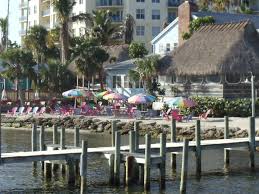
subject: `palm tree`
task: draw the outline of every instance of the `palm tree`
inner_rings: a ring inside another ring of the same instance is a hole
[[[6,48],[8,43],[7,38],[7,29],[8,21],[7,17],[5,18],[0,18],[0,25],[2,37],[1,38],[1,44],[2,48]]]
[[[71,12],[72,14],[73,6],[77,3],[73,0],[53,0],[52,5],[53,3],[54,8],[57,12],[58,18],[59,18],[61,27],[60,28],[60,32],[61,50],[61,63],[64,64],[66,63],[69,58],[69,29],[68,25],[70,20]]]
[[[230,0],[213,0],[213,9],[217,12],[222,12],[227,11],[225,10],[229,8]]]
[[[1,74],[1,76],[8,79],[12,81],[16,81],[17,85],[17,96],[21,103],[22,106],[23,102],[23,101],[21,93],[22,92],[20,87],[19,86],[19,82],[21,79],[30,78],[31,80],[35,80],[35,73],[33,67],[35,64],[32,53],[20,48],[9,48],[9,49],[3,52],[0,56],[0,58],[4,61],[3,65],[5,69]]]
[[[125,43],[127,44],[131,44],[131,43],[133,40],[134,29],[135,25],[135,21],[132,15],[128,14],[127,15],[124,22],[125,34]]]

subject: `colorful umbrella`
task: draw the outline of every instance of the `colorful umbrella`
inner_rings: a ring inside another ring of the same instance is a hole
[[[87,93],[89,92],[81,89],[72,89],[70,90],[69,90],[65,92],[62,93],[62,96],[66,98],[75,98],[84,97],[88,97],[89,94]]]
[[[151,95],[147,94],[140,93],[142,94],[138,94],[133,96],[129,98],[128,97],[128,102],[131,104],[141,104],[150,103],[154,101],[155,101],[156,97],[155,97]]]
[[[105,91],[101,92],[94,95],[98,98],[101,98],[106,95],[112,93],[111,91]]]
[[[196,102],[190,99],[182,97],[176,97],[166,102],[166,104],[167,104],[171,107],[175,106],[182,107],[192,107],[196,106]]]
[[[125,100],[128,98],[124,95],[119,93],[111,93],[106,95],[105,96],[104,94],[103,99],[108,100]]]

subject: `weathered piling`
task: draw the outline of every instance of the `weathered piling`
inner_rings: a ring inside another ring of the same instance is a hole
[[[53,125],[53,144],[58,144],[58,129],[57,125]]]
[[[44,151],[45,149],[45,130],[44,126],[41,126],[40,131],[39,137],[40,141],[39,143],[40,151]],[[44,169],[44,165],[45,167],[44,162],[45,161],[42,161],[41,164],[42,169]]]
[[[109,158],[109,163],[110,171],[109,182],[110,184],[114,184],[114,157],[115,159],[114,154],[111,154]]]
[[[32,134],[31,139],[32,137],[31,141],[32,151],[37,151],[37,127],[36,123],[33,123],[32,126]]]
[[[162,161],[160,165],[160,188],[163,189],[165,188],[165,183],[166,167],[166,135],[165,133],[161,133],[160,136],[160,156],[162,159]]]
[[[44,176],[46,180],[52,179],[51,178],[52,174],[52,164],[49,162],[45,162],[43,163],[44,165]]]
[[[135,161],[135,157],[133,156],[129,156],[126,158],[125,171],[126,169],[125,185],[128,186],[132,184],[135,180],[136,174],[136,165],[137,165]]]
[[[230,158],[229,160],[230,155],[230,151],[228,149],[224,149],[224,167],[226,171],[229,167],[229,166]],[[225,124],[224,131],[224,139],[228,139],[229,137],[229,120],[228,116],[225,116],[224,119]]]
[[[135,121],[134,124],[135,138],[135,149],[137,153],[139,149],[139,121]]]
[[[134,153],[136,151],[135,142],[135,137],[136,139],[135,135],[135,131],[132,131],[132,129],[129,133],[129,143],[130,151],[129,149],[130,153]]]
[[[65,149],[65,128],[62,126],[60,133],[60,147],[61,151],[63,149]]]
[[[250,124],[249,131],[249,145],[250,161],[250,166],[252,170],[254,170],[255,164],[255,146],[256,148],[255,143],[255,117],[249,117],[249,126]]]
[[[67,183],[70,185],[74,185],[75,183],[75,172],[74,163],[73,159],[68,159],[66,162],[66,171]]]
[[[181,194],[185,194],[186,192],[186,183],[188,172],[188,153],[189,147],[188,149],[189,144],[189,140],[188,139],[184,139],[183,146],[182,164],[181,174],[180,191]]]
[[[196,160],[196,175],[199,176],[201,175],[201,144],[200,140],[201,142],[200,129],[201,131],[200,126],[200,120],[197,120],[196,123],[195,133],[196,147],[196,154],[195,152]]]
[[[145,156],[144,173],[144,190],[150,190],[150,170],[151,154],[151,138],[150,134],[146,134],[145,139]]]
[[[116,131],[115,136],[115,148],[114,165],[114,184],[116,185],[120,185],[120,161],[121,159],[120,154],[121,138],[121,133],[118,131]]]
[[[176,142],[176,120],[174,119],[172,119],[171,128],[171,142]],[[176,171],[176,154],[172,153],[171,156],[171,162],[173,173],[177,172]]]
[[[87,190],[87,153],[88,145],[87,141],[83,140],[82,143],[82,151],[80,159],[80,172],[81,182],[80,193],[83,194],[88,192],[86,192]]]
[[[75,147],[79,147],[79,127],[75,127],[74,136],[74,145]]]
[[[115,134],[117,130],[117,125],[116,120],[112,120],[111,126],[112,138],[112,145],[114,148],[115,144]]]

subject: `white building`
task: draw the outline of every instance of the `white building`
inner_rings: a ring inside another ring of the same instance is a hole
[[[77,15],[80,13],[92,13],[93,10],[103,9],[107,9],[111,10],[112,14],[112,18],[115,23],[122,23],[126,15],[130,14],[134,17],[135,21],[135,26],[134,41],[143,42],[151,50],[150,42],[162,29],[163,23],[173,21],[177,16],[177,8],[181,1],[182,0],[76,0],[76,5],[74,6],[73,15]],[[58,19],[56,15],[51,2],[53,0],[31,0],[27,4],[28,0],[20,0],[20,21],[21,27],[20,34],[22,38],[26,34],[27,16],[27,10],[29,10],[28,15],[28,21],[29,27],[36,25],[42,25],[49,29],[54,28],[58,23]],[[84,22],[74,22],[71,26],[71,31],[74,35],[78,36],[84,32]]]

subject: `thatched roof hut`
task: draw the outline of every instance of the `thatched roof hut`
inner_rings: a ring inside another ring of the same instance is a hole
[[[177,49],[173,54],[173,60],[169,69],[170,74],[173,72],[178,75],[202,75],[225,74],[245,74],[249,72],[259,73],[259,36],[253,24],[249,21],[245,21],[236,23],[217,24],[207,25],[203,26],[192,35],[190,39]]]

